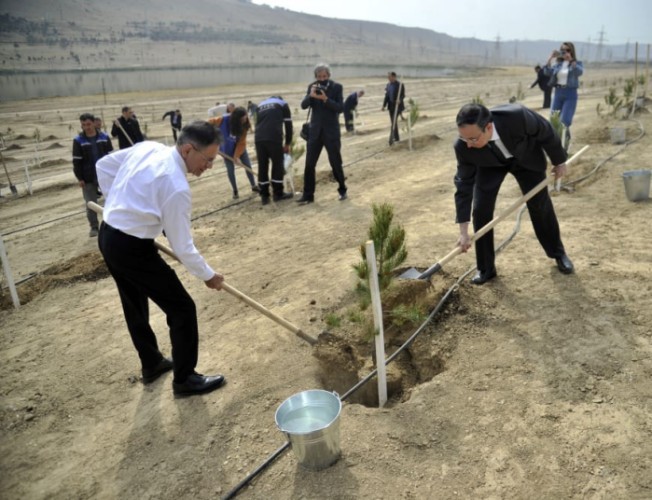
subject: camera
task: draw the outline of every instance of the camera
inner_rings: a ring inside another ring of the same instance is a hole
[[[315,83],[313,86],[315,94],[319,95],[323,95],[327,89],[328,88],[318,83]]]

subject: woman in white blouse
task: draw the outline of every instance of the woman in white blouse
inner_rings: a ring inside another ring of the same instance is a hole
[[[553,51],[544,70],[546,74],[550,76],[550,85],[555,88],[551,112],[560,112],[560,118],[567,130],[566,144],[571,136],[568,130],[571,125],[576,108],[578,98],[579,78],[583,73],[583,66],[581,62],[577,61],[575,48],[573,43],[569,42],[565,42],[561,44],[559,53]]]

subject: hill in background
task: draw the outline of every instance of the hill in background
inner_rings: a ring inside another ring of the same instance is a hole
[[[254,4],[247,0],[89,0],[59,0],[55,3],[32,0],[3,0],[0,15],[0,70],[13,72],[186,67],[310,65],[323,60],[335,65],[365,65],[444,66],[530,65],[544,60],[560,41],[484,41],[472,38],[457,38],[425,29],[401,27],[385,23],[332,19]],[[628,58],[630,46],[601,47],[577,41],[578,57],[582,59],[613,61]]]

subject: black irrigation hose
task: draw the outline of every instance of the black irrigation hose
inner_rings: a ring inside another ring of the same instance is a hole
[[[408,339],[393,353],[385,360],[385,366],[389,365],[403,350],[409,347],[441,310],[452,294],[458,289],[460,284],[471,272],[475,271],[476,267],[472,266],[458,278],[442,297],[426,319]],[[259,474],[262,472],[286,451],[290,446],[290,442],[288,441],[270,455],[265,461],[249,474],[221,499],[225,500],[232,499]],[[377,375],[377,369],[374,369],[339,398],[344,401]],[[496,249],[497,253],[501,252],[513,239],[520,229],[521,218],[525,208],[525,206],[517,213],[517,221],[514,229],[511,235],[506,238]]]
[[[407,340],[391,355],[385,361],[386,366],[396,358],[403,350],[409,346],[434,318],[454,292],[458,289],[461,282],[471,273],[476,270],[476,266],[472,266],[458,278],[454,284],[450,287],[427,318]],[[266,460],[247,476],[222,498],[226,500],[233,498],[259,474],[286,451],[290,446],[290,442],[288,441],[270,455]],[[631,120],[637,123],[641,132],[638,137],[626,142],[624,146],[615,153],[601,162],[585,176],[565,183],[564,186],[573,185],[582,181],[594,174],[606,163],[623,151],[628,145],[641,139],[645,134],[642,124],[635,120]],[[502,241],[496,249],[498,254],[513,240],[520,230],[522,216],[528,205],[524,205],[517,213],[514,228],[511,234]],[[345,400],[377,375],[377,369],[375,369],[359,381],[339,399]]]
[[[69,214],[53,219],[32,225],[32,226],[25,227],[9,231],[5,233],[2,233],[2,236],[6,236],[38,227],[45,225],[65,219],[71,217],[81,215],[86,213],[86,209],[82,211],[76,212]]]
[[[623,146],[614,153],[598,163],[592,170],[585,175],[577,179],[572,180],[565,183],[563,187],[566,186],[572,186],[581,182],[590,177],[599,170],[602,166],[622,152],[629,145],[641,139],[646,133],[640,121],[628,117],[628,121],[631,121],[637,124],[640,134],[633,139],[625,142]]]

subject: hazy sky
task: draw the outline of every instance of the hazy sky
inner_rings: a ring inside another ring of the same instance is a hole
[[[541,1],[523,0],[400,0],[396,1],[348,0],[253,0],[257,4],[283,7],[290,10],[328,17],[386,22],[407,27],[421,27],[448,34],[455,37],[473,37],[485,40],[496,40],[497,35],[502,40],[549,40],[583,42],[598,42],[602,29],[605,44],[622,44],[639,42],[640,50],[647,50],[645,45],[652,43],[652,0],[545,0]]]

